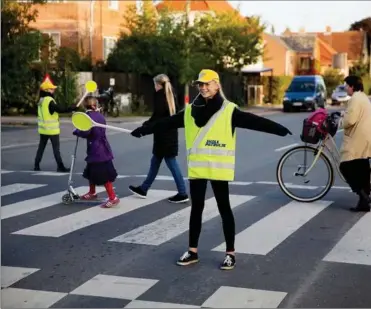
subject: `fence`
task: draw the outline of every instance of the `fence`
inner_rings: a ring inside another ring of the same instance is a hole
[[[97,83],[99,89],[107,89],[110,85],[110,79],[115,79],[115,93],[125,94],[130,93],[134,96],[142,98],[146,107],[149,109],[153,106],[154,92],[153,76],[144,75],[140,75],[132,73],[100,72],[93,72],[91,76],[93,80]],[[240,105],[246,105],[247,103],[246,89],[247,89],[245,77],[229,74],[221,74],[221,84],[222,82],[224,92],[228,99]],[[178,82],[176,78],[171,78],[180,109],[184,106],[184,86]],[[190,102],[192,102],[199,92],[196,87],[190,85],[189,92]],[[86,80],[81,77],[79,79],[80,83]],[[85,74],[85,79],[88,73],[81,73],[80,73],[81,74]]]

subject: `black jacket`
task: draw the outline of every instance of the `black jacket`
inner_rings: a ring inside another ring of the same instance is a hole
[[[168,130],[155,132],[153,139],[153,148],[152,152],[155,156],[160,157],[173,157],[178,155],[178,133],[177,128],[173,128]],[[153,113],[149,120],[146,121],[143,125],[148,127],[155,123],[159,120],[169,118],[170,112],[168,106],[164,89],[155,92],[153,111]],[[176,111],[178,110],[176,103]]]
[[[232,129],[234,133],[235,128],[241,128],[254,130],[264,132],[281,136],[285,136],[292,133],[287,128],[271,120],[253,114],[248,112],[244,112],[237,108],[236,107],[232,115]],[[193,104],[191,114],[194,119],[197,126],[201,127],[205,126],[208,121],[212,116],[216,112],[220,109],[223,103],[222,97],[218,94],[206,103],[204,99],[200,95]],[[171,129],[184,127],[184,110],[172,116],[158,121],[149,126],[136,128],[132,133],[133,136],[137,136],[146,135],[159,132],[165,132]]]

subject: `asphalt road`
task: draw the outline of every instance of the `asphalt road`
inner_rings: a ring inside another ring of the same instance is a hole
[[[46,151],[41,166],[42,172],[31,172],[37,147],[37,134],[34,128],[2,128],[2,297],[3,307],[108,308],[126,307],[137,308],[194,307],[227,308],[350,307],[370,307],[369,280],[371,276],[371,236],[370,214],[352,213],[346,210],[358,201],[342,181],[337,178],[335,186],[321,201],[303,204],[294,202],[277,187],[275,173],[278,160],[285,151],[301,142],[299,137],[302,121],[308,113],[278,114],[267,117],[285,125],[293,132],[293,136],[283,137],[245,130],[238,130],[236,181],[230,185],[230,196],[236,220],[236,235],[237,264],[235,270],[224,272],[217,267],[223,258],[224,242],[220,219],[213,198],[205,210],[199,250],[200,262],[187,268],[176,267],[175,260],[187,249],[188,233],[189,204],[170,204],[165,199],[177,190],[165,165],[163,165],[146,201],[133,197],[128,189],[129,184],[140,184],[148,170],[152,144],[152,136],[136,139],[124,133],[115,133],[109,136],[115,157],[115,165],[120,175],[114,185],[122,203],[117,208],[105,210],[96,207],[97,203],[78,203],[66,206],[60,203],[61,197],[66,190],[68,175],[55,173],[56,167],[50,145]],[[73,186],[79,187],[88,185],[79,173],[84,169],[85,142],[79,143]],[[67,166],[76,141],[70,135],[72,129],[67,123],[63,128],[62,155]],[[186,178],[186,163],[183,130],[179,130],[180,146],[179,162]],[[206,199],[212,198],[212,191],[209,185]],[[338,146],[343,133],[339,132],[336,138]],[[124,124],[123,127],[134,128],[136,124]],[[84,188],[80,188],[78,193],[85,193]]]

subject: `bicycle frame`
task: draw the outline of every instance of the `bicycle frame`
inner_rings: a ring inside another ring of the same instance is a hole
[[[345,182],[345,179],[340,170],[340,153],[333,138],[330,134],[327,134],[325,138],[322,140],[317,148],[317,153],[313,162],[306,172],[305,172],[303,176],[305,177],[310,171],[316,163],[318,159],[321,155],[323,153],[330,160],[332,167],[335,165],[336,170],[341,179]],[[325,154],[327,152],[329,155]]]

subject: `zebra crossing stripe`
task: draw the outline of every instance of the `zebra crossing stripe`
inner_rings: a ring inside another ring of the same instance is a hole
[[[2,288],[6,288],[10,286],[28,276],[40,270],[41,269],[31,268],[17,267],[5,266],[1,266],[1,286]]]
[[[62,196],[66,193],[66,190],[44,196],[36,198],[26,200],[1,207],[1,220],[7,219],[13,217],[21,215],[46,208],[60,204]],[[83,186],[75,189],[77,193],[83,194],[89,191],[89,186]],[[97,187],[97,194],[106,190],[101,187]]]
[[[120,242],[150,245],[160,245],[180,235],[188,230],[189,226],[189,222],[190,206],[185,208],[153,222],[149,224],[139,227],[124,234],[110,240],[108,241],[116,242]],[[216,202],[215,197],[208,199],[205,203],[205,209],[203,213],[203,223],[216,217],[219,213]],[[232,208],[236,207],[253,199],[256,196],[242,195],[230,195],[230,202]]]
[[[33,173],[30,175],[35,176],[63,176],[70,174],[68,173],[52,172],[44,171],[43,172],[39,172]]]
[[[332,262],[346,263],[366,265],[371,266],[371,213],[367,213],[362,217],[360,219],[342,238],[326,256],[323,260],[325,261]]]
[[[46,291],[34,290],[14,288],[6,288],[1,291],[2,305],[5,308],[48,308],[69,294],[66,293],[54,292]]]
[[[236,245],[235,243],[236,252],[241,253],[262,255],[266,255],[302,226],[326,208],[333,202],[329,201],[319,201],[311,203],[303,203],[292,201],[279,209],[260,220],[236,235]],[[225,242],[211,250],[216,251],[225,251]]]
[[[1,196],[4,196],[21,192],[38,188],[43,187],[48,185],[46,184],[34,184],[18,183],[14,183],[14,184],[3,186],[1,188]]]
[[[151,192],[147,199],[140,199],[134,196],[129,196],[121,199],[120,204],[110,209],[104,209],[100,207],[94,207],[65,216],[61,217],[17,231],[11,234],[50,237],[60,237],[86,227],[117,217],[129,212],[146,206],[160,201],[176,193],[175,191],[163,190],[151,190]]]

